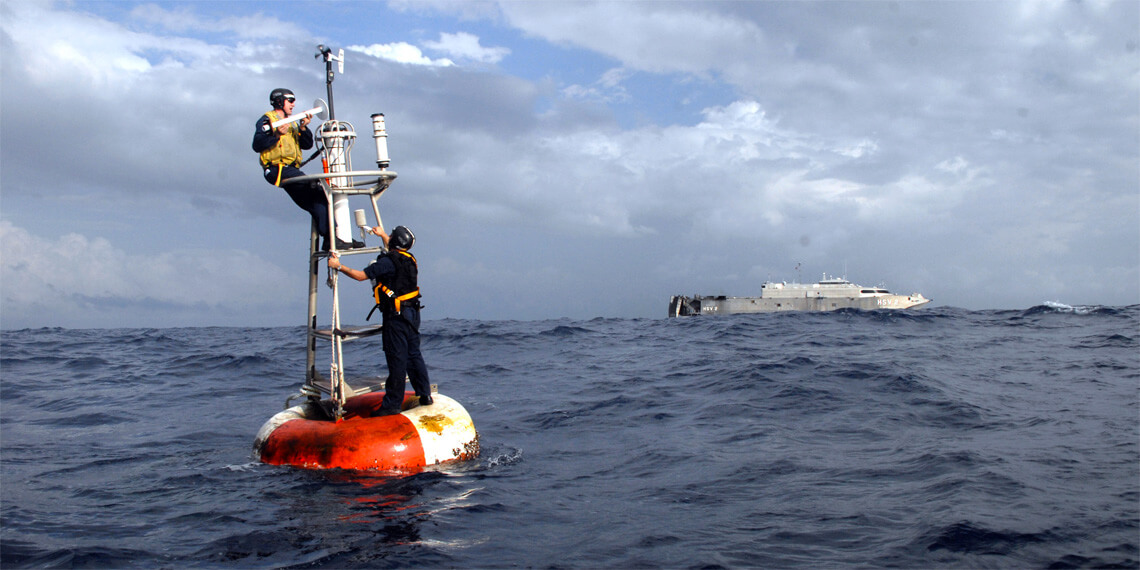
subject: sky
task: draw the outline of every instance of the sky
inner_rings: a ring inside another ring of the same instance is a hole
[[[274,87],[294,90],[300,110],[327,94],[318,44],[345,50],[345,69],[333,83],[336,116],[356,128],[353,168],[376,168],[370,115],[385,113],[394,184],[379,200],[385,226],[406,225],[415,232],[425,319],[664,318],[671,294],[757,296],[764,281],[813,282],[827,274],[969,310],[1023,309],[1044,303],[1122,306],[1140,302],[1140,1],[987,1],[561,2],[43,2],[2,0],[0,18],[0,328],[59,327],[291,326],[305,324],[309,216],[262,178],[251,136]],[[340,292],[345,322],[362,324],[371,304],[368,284],[344,280]],[[346,256],[345,265],[361,269],[371,258]]]

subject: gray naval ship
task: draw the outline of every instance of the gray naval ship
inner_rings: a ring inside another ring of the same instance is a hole
[[[867,310],[882,309],[909,309],[927,304],[931,300],[918,293],[907,295],[894,294],[880,287],[866,287],[854,284],[842,278],[829,278],[824,274],[823,279],[813,284],[767,282],[761,285],[761,297],[693,296],[671,296],[668,317],[791,311],[828,311],[847,308]]]

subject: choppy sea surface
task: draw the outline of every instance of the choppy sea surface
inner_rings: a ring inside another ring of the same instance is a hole
[[[855,311],[632,320],[425,321],[423,346],[434,384],[467,407],[481,435],[480,458],[409,475],[274,467],[254,462],[250,446],[257,431],[304,379],[304,328],[43,329],[0,332],[0,566],[7,568],[287,568],[503,567],[828,568],[1138,568],[1140,562],[1140,307],[1073,307],[1053,303],[1024,310],[984,311],[932,307],[911,312]],[[348,345],[347,361],[359,375],[383,375],[379,339]]]

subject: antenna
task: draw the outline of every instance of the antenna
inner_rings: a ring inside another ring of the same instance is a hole
[[[333,97],[332,86],[335,76],[332,65],[333,60],[338,62],[338,72],[343,74],[344,70],[344,50],[339,48],[337,56],[332,54],[332,49],[322,45],[317,45],[318,53],[314,56],[318,58],[323,56],[326,66],[326,80],[328,100],[327,112],[329,120],[335,121],[335,114],[333,104]]]

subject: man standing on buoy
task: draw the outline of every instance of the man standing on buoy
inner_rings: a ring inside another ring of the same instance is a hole
[[[358,281],[371,279],[374,284],[374,296],[383,316],[382,342],[389,373],[385,385],[385,393],[381,409],[372,416],[397,414],[401,412],[405,391],[405,378],[409,379],[421,405],[432,405],[432,401],[428,371],[420,350],[420,295],[418,285],[418,267],[415,257],[409,252],[415,241],[414,234],[404,226],[397,226],[390,236],[377,226],[371,231],[380,237],[388,251],[362,271],[344,267],[335,252],[330,253],[328,267]]]

